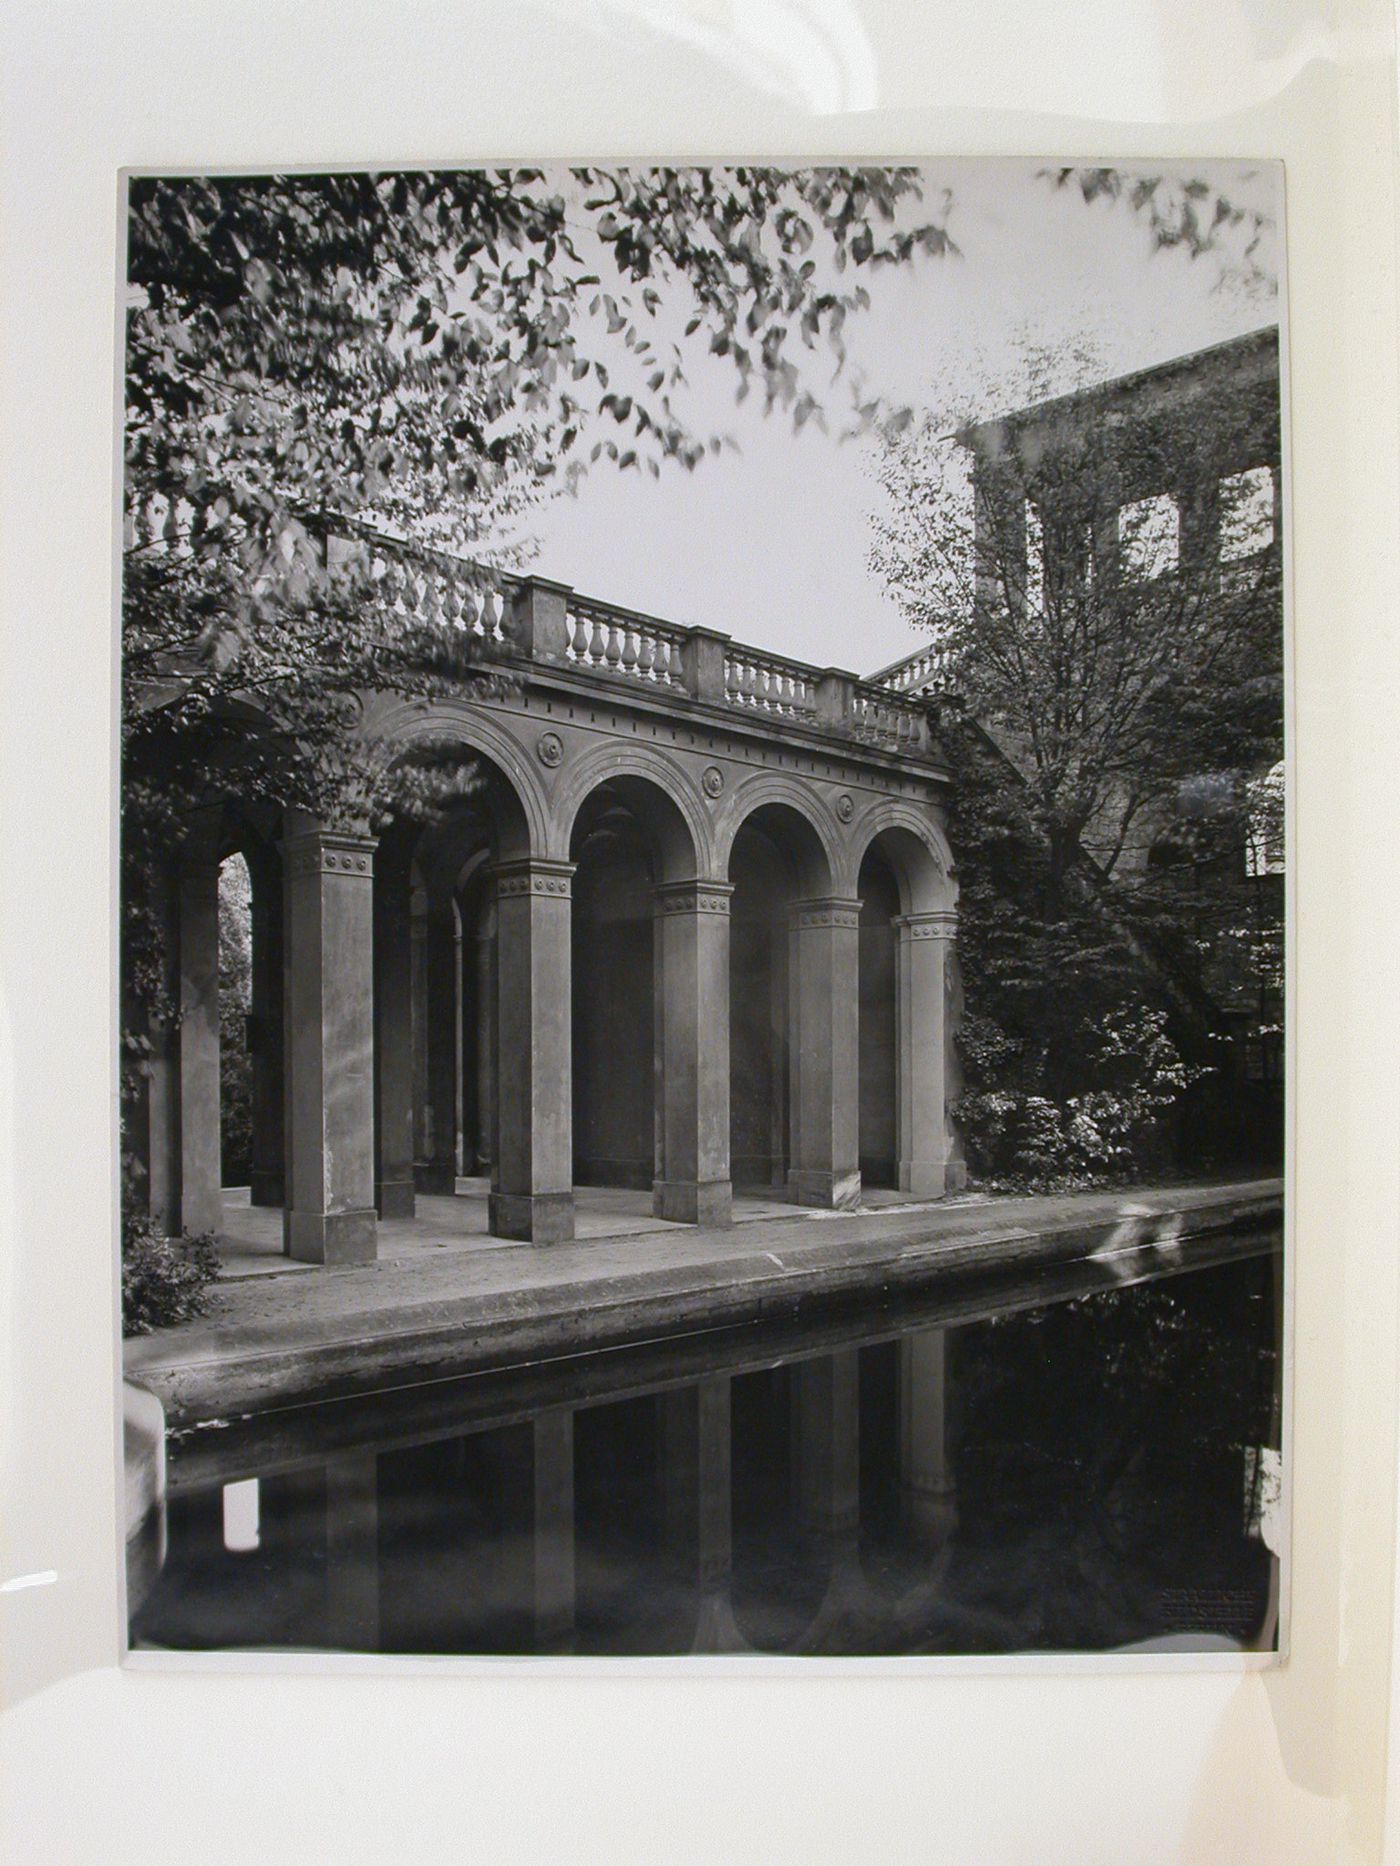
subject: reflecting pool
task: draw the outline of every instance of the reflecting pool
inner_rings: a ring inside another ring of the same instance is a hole
[[[778,1655],[937,1655],[1106,1650],[1135,1644],[1272,1649],[1276,1639],[1280,1257],[1264,1243],[1244,1261],[1085,1292],[1071,1281],[964,1295],[936,1310],[836,1312],[818,1322],[718,1333],[195,1429],[170,1439],[164,1561],[135,1604],[133,1648],[319,1650],[456,1655],[760,1653]]]

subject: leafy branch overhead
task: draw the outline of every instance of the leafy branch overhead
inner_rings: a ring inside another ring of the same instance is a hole
[[[1248,287],[1274,292],[1277,272],[1264,261],[1265,244],[1276,229],[1272,213],[1234,192],[1228,195],[1201,175],[1143,172],[1102,165],[1065,165],[1040,171],[1043,179],[1056,189],[1076,191],[1087,206],[1102,201],[1123,204],[1144,223],[1157,250],[1184,249],[1193,259],[1211,255],[1221,262],[1226,271]]]
[[[148,737],[170,780],[173,743],[185,726],[192,768],[209,763],[208,732],[233,740],[240,706],[253,787],[272,781],[268,746],[246,743],[253,712],[295,747],[274,774],[284,801],[346,808],[310,779],[366,758],[354,731],[359,696],[375,685],[418,696],[467,678],[480,657],[474,637],[404,617],[368,573],[368,553],[328,553],[328,529],[451,552],[457,581],[488,583],[504,562],[495,541],[530,505],[598,461],[659,475],[669,461],[689,470],[722,439],[695,429],[686,412],[687,365],[710,356],[801,427],[843,369],[846,322],[870,301],[865,280],[881,268],[949,248],[943,227],[921,217],[919,179],[913,169],[578,169],[548,174],[529,168],[448,172],[135,179],[130,188],[124,611],[128,768],[139,774]],[[376,774],[353,771],[350,791],[374,792]]]

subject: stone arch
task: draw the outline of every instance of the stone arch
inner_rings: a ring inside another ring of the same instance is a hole
[[[948,1108],[957,1091],[957,1062],[953,1039],[959,1000],[958,973],[952,943],[956,925],[957,883],[946,838],[929,812],[892,798],[864,814],[850,836],[844,873],[854,894],[860,891],[863,864],[877,859],[897,890],[899,912],[862,915],[862,950],[875,941],[887,942],[886,989],[893,988],[893,1005],[884,1004],[892,1050],[880,1068],[863,1032],[859,1036],[868,1092],[894,1094],[894,1124],[866,1119],[875,1110],[862,1107],[861,1122],[873,1145],[877,1132],[895,1141],[894,1179],[899,1190],[918,1197],[937,1197],[962,1181],[962,1169]],[[861,1015],[874,1015],[879,1008],[862,962]],[[874,901],[873,875],[867,870],[867,890]]]
[[[800,821],[816,843],[800,851],[800,886],[805,893],[816,896],[837,892],[840,864],[840,834],[834,814],[811,784],[779,772],[764,772],[742,782],[716,827],[717,872],[727,874],[735,842],[744,825],[759,811],[775,805]],[[801,842],[806,840],[801,827],[796,831]],[[812,860],[816,849],[820,850],[820,861]]]
[[[663,787],[653,775],[593,757],[583,772],[595,780],[583,794],[566,798],[572,812],[568,859],[573,864],[571,946],[571,1036],[573,1063],[573,1183],[654,1190],[658,1180],[669,1183],[661,1140],[695,1063],[685,1000],[696,971],[672,920],[683,890],[692,894],[704,859],[672,784]]]
[[[454,739],[492,766],[499,781],[493,803],[499,803],[500,858],[512,860],[543,856],[547,850],[549,809],[541,778],[521,746],[501,721],[461,702],[440,702],[425,709],[405,701],[380,700],[367,719],[378,735],[405,747],[436,738]]]
[[[952,854],[944,832],[927,811],[897,799],[887,799],[860,816],[844,840],[840,867],[841,891],[856,895],[861,866],[870,850],[877,846],[896,875],[903,913],[952,912],[957,904],[957,886]]]
[[[713,834],[697,788],[683,764],[656,747],[624,741],[606,741],[571,762],[556,791],[549,814],[549,853],[554,859],[567,860],[579,813],[589,796],[605,783],[626,787],[625,795],[640,809],[657,844],[663,870],[656,879],[670,881],[710,876],[716,873]],[[649,804],[649,793],[658,800]]]
[[[770,771],[741,786],[724,827],[725,879],[733,885],[729,1013],[731,1066],[731,1155],[735,1179],[754,1186],[786,1186],[789,1198],[804,1204],[846,1205],[860,1195],[854,1122],[856,902],[836,896],[834,822],[806,784]]]

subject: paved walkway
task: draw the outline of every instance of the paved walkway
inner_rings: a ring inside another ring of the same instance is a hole
[[[378,1262],[398,1263],[429,1257],[444,1251],[514,1249],[516,1244],[488,1234],[488,1179],[460,1177],[455,1195],[416,1194],[414,1219],[381,1219],[378,1229]],[[296,1262],[283,1255],[281,1207],[252,1207],[247,1187],[225,1189],[219,1248],[225,1279],[318,1272],[320,1267]],[[575,1188],[576,1242],[658,1233],[694,1232],[695,1227],[676,1224],[654,1217],[650,1191],[607,1188]],[[809,1213],[778,1198],[740,1192],[734,1199],[734,1223],[801,1219]],[[912,1202],[898,1193],[873,1191],[865,1199],[871,1210]]]
[[[1109,1270],[1159,1252],[1168,1266],[1195,1239],[1226,1247],[1235,1233],[1256,1249],[1260,1230],[1281,1223],[1282,1182],[1268,1180],[1024,1198],[965,1195],[938,1202],[848,1213],[782,1211],[721,1231],[671,1225],[544,1247],[471,1237],[470,1247],[417,1247],[367,1266],[237,1278],[220,1286],[208,1318],[126,1343],[127,1376],[157,1393],[173,1421],[189,1422],[624,1344],[745,1323],[819,1299],[911,1293],[954,1275],[1026,1274],[1041,1266],[1098,1258]]]

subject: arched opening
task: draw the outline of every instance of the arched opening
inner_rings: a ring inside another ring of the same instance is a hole
[[[413,1181],[420,1194],[454,1195],[459,1179],[489,1173],[495,1154],[497,971],[494,863],[511,857],[525,841],[519,806],[500,775],[489,769],[484,783],[437,822],[418,833],[405,862],[382,837],[380,867],[386,884],[408,902],[407,968],[412,1030]]]
[[[570,854],[574,863],[572,924],[573,1172],[575,1185],[650,1189],[655,1175],[656,1008],[653,903],[657,874],[653,843],[625,784],[602,784],[586,798],[574,825]]]
[[[732,886],[729,982],[730,1048],[730,1156],[734,1185],[768,1193],[782,1187],[803,1198],[795,1176],[815,1165],[829,1177],[832,1169],[817,1140],[823,1094],[830,1100],[835,1065],[831,1024],[834,980],[821,952],[809,952],[804,966],[799,903],[830,910],[830,867],[815,827],[796,810],[781,802],[757,807],[739,826],[730,851],[728,875]],[[805,918],[830,920],[829,911]],[[814,927],[817,938],[831,929]]]
[[[902,910],[898,885],[887,858],[877,849],[871,847],[860,866],[858,888],[861,904],[859,930],[859,1156],[863,1187],[892,1189],[898,1186],[897,918]]]
[[[788,951],[787,914],[797,883],[780,843],[751,818],[740,830],[731,855],[730,1042],[730,1155],[734,1185],[749,1189],[786,1188],[789,1164]]]
[[[492,761],[477,752],[478,776],[473,788],[428,824],[402,818],[382,828],[375,854],[375,1197],[381,1218],[414,1216],[419,1196],[451,1197],[468,1190],[483,1202],[496,1157],[498,978],[494,874],[497,864],[528,857],[530,841],[525,812],[512,783]],[[467,1225],[487,1225],[484,1210]]]
[[[251,1188],[253,1156],[253,1090],[250,1036],[253,978],[253,915],[252,882],[248,864],[240,851],[227,855],[220,865],[218,883],[218,962],[220,1150],[221,1185],[226,1189]]]
[[[866,844],[857,879],[861,900],[859,978],[859,1131],[863,1179],[873,1188],[885,1187],[918,1197],[938,1196],[962,1178],[947,1109],[957,1076],[952,1041],[957,980],[950,957],[956,895],[946,860],[926,826],[894,821],[877,830]]]

